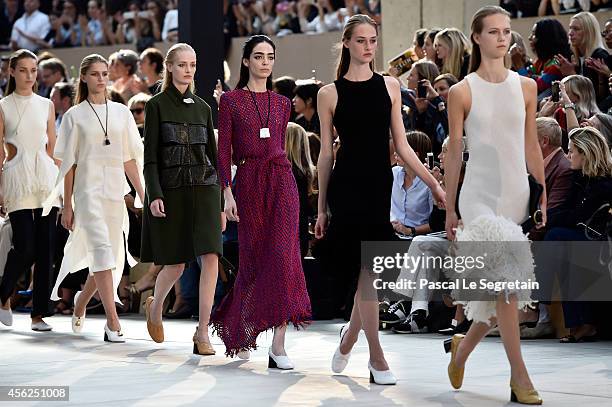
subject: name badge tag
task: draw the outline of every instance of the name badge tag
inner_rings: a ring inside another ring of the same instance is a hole
[[[262,138],[270,138],[270,132],[269,128],[261,128],[259,134],[261,139]]]

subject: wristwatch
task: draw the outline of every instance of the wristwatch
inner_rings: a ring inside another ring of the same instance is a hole
[[[410,232],[411,230],[411,235],[412,237],[416,236],[417,232],[416,234],[416,230],[415,227],[409,226]]]
[[[576,111],[576,107],[574,103],[565,103],[564,105],[563,103],[563,108],[566,109],[571,109],[575,111]]]

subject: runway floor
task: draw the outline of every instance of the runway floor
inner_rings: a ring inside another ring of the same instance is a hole
[[[288,330],[287,350],[296,367],[292,372],[267,368],[267,350],[272,338],[271,332],[260,335],[258,342],[260,347],[248,361],[225,358],[223,343],[216,337],[211,338],[218,355],[205,357],[193,355],[191,339],[196,325],[192,320],[165,321],[166,342],[155,344],[148,336],[143,316],[132,315],[121,319],[127,342],[123,344],[103,343],[104,319],[100,316],[87,317],[82,335],[72,334],[69,316],[56,316],[47,320],[55,329],[49,333],[31,332],[29,315],[16,313],[13,328],[0,326],[0,385],[69,385],[70,402],[0,402],[0,407],[7,405],[144,406],[366,406],[371,407],[394,406],[495,406],[518,405],[509,402],[509,368],[500,338],[486,338],[468,361],[463,388],[458,392],[451,388],[446,375],[448,356],[443,353],[442,336],[435,334],[402,335],[382,331],[381,338],[390,366],[399,380],[397,386],[379,386],[368,383],[367,345],[363,334],[354,350],[349,364],[343,375],[334,375],[330,368],[331,357],[337,345],[341,321],[316,322],[304,331]],[[612,342],[561,344],[554,340],[523,341],[523,353],[534,382],[547,406],[612,406]]]

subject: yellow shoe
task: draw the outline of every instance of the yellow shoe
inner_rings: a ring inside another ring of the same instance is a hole
[[[535,388],[528,389],[522,388],[517,385],[511,380],[510,384],[511,392],[511,401],[523,404],[532,405],[541,405],[543,402]]]
[[[193,354],[209,356],[207,355],[214,355],[217,353],[209,342],[200,342],[197,340],[197,336],[198,328],[196,328],[196,332],[194,333],[193,340],[194,345],[193,348]]]
[[[453,337],[444,341],[444,347],[446,353],[451,353],[451,359],[448,366],[448,374],[452,387],[456,389],[460,389],[462,385],[464,374],[464,368],[458,368],[454,362],[457,348],[460,342],[464,339],[465,335],[459,334],[455,334]]]
[[[151,315],[150,308],[154,298],[153,296],[149,296],[146,300],[145,305],[145,314],[147,323],[147,327],[150,337],[156,342],[161,344],[164,340],[164,333],[163,324],[154,324],[151,320]]]

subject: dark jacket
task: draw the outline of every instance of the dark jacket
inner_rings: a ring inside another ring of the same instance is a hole
[[[574,170],[572,176],[572,185],[568,196],[562,204],[547,213],[549,217],[547,225],[549,229],[555,227],[578,228],[577,224],[588,220],[603,204],[608,203],[612,204],[612,177],[585,177],[580,171]]]
[[[560,206],[567,198],[572,188],[572,178],[573,174],[570,167],[570,163],[562,150],[558,150],[545,168],[545,177],[547,200],[547,210]]]
[[[222,203],[217,170],[217,152],[211,110],[206,102],[189,91],[182,95],[173,85],[151,98],[145,106],[144,151],[144,172],[146,188],[142,235],[141,261],[164,265],[179,264],[192,261],[198,256],[208,253],[222,253],[221,217]],[[149,203],[158,198],[162,199],[166,216],[160,218],[152,216]],[[186,103],[190,98],[193,103]]]
[[[567,200],[572,189],[573,179],[573,173],[570,167],[570,163],[562,150],[558,150],[554,155],[548,164],[545,168],[545,178],[547,201],[547,215],[550,223],[550,218],[555,216],[555,210]],[[532,228],[529,234],[530,240],[543,240],[547,229],[540,229]]]

